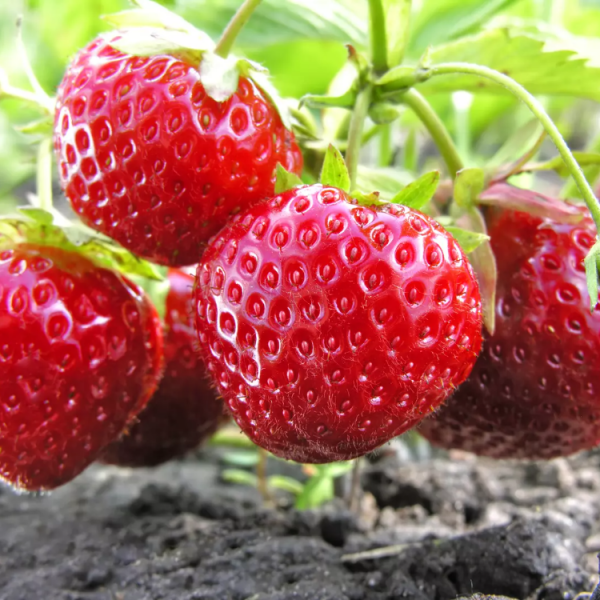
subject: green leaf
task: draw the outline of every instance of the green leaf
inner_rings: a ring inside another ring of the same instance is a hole
[[[423,175],[400,191],[397,195],[392,198],[391,202],[395,204],[400,204],[420,211],[432,198],[436,190],[440,180],[440,175],[439,171],[432,171]]]
[[[507,163],[514,163],[516,159],[536,146],[541,136],[545,136],[545,130],[537,118],[533,118],[524,125],[511,134],[506,141],[494,155],[486,164],[486,170],[488,171],[501,166]]]
[[[407,39],[406,39],[411,11],[411,0],[382,0],[385,14],[385,22],[388,65],[394,66],[402,62],[404,54]]]
[[[366,206],[373,206],[384,205],[388,203],[384,201],[381,201],[379,192],[372,192],[367,194],[360,191],[356,190],[349,195],[358,202],[359,205]]]
[[[301,185],[303,185],[302,181],[296,174],[288,172],[279,162],[276,168],[276,173],[275,194],[277,195]]]
[[[340,461],[321,465],[317,468],[325,474],[330,477],[336,478],[350,472],[354,467],[355,461]]]
[[[599,283],[598,279],[599,275],[600,245],[600,241],[597,241],[592,248],[584,260],[584,264],[586,273],[586,280],[590,303],[590,312],[594,312],[598,301]]]
[[[304,486],[298,480],[288,477],[280,475],[274,475],[267,478],[268,487],[275,489],[279,489],[297,495],[301,494],[304,488]]]
[[[523,0],[423,0],[411,23],[411,36],[409,42],[409,54],[414,57],[420,56],[428,46],[435,45],[461,36],[471,32],[476,32],[494,16],[514,4],[521,2]]]
[[[317,472],[317,474],[310,478],[304,486],[302,491],[297,497],[295,504],[295,508],[299,510],[305,510],[318,507],[328,501],[334,498],[334,479],[326,473],[321,472]]]
[[[223,455],[222,460],[227,464],[239,467],[253,467],[260,461],[256,449],[251,450],[245,450],[229,451]]]
[[[472,62],[495,69],[513,78],[532,94],[565,95],[600,100],[600,62],[591,49],[598,50],[598,43],[583,44],[582,40],[570,35],[560,40],[541,39],[539,35],[516,28],[502,28],[489,30],[434,48],[430,53],[433,64],[451,62]],[[422,85],[423,92],[446,92],[460,90],[482,93],[507,94],[507,90],[492,81],[469,75],[458,74],[432,78]]]
[[[490,240],[489,236],[485,234],[466,230],[455,226],[446,225],[445,228],[457,241],[465,253],[471,253],[482,244]]]
[[[242,47],[254,47],[306,39],[334,40],[344,44],[351,43],[360,47],[366,47],[368,22],[367,7],[364,0],[297,0],[286,2],[279,0],[263,0],[242,31],[236,43]],[[180,13],[190,21],[195,23],[215,39],[222,33],[231,18],[240,5],[240,0],[179,0]]]
[[[229,428],[224,428],[218,430],[210,439],[210,444],[213,445],[252,449],[256,450],[256,445],[245,435],[237,430],[233,430]]]
[[[249,486],[252,487],[257,487],[258,483],[258,479],[254,474],[244,470],[240,469],[235,469],[224,469],[221,474],[221,478],[226,482]]]
[[[43,225],[51,225],[54,220],[54,216],[49,212],[43,209],[31,206],[25,206],[23,207],[19,207],[18,211],[27,217]]]
[[[340,152],[333,145],[329,145],[328,149],[325,156],[320,178],[320,182],[324,185],[329,186],[336,187],[346,192],[350,192],[350,177],[344,160]]]
[[[466,168],[458,172],[456,178],[454,185],[454,199],[458,206],[467,209],[473,206],[483,190],[485,186],[485,175],[483,170],[478,168]]]
[[[378,168],[359,165],[357,180],[357,185],[359,189],[368,190],[377,190],[380,194],[380,199],[390,201],[398,192],[398,190],[408,185],[414,180],[414,176],[409,173],[397,167],[391,168]]]
[[[47,135],[52,135],[53,127],[53,123],[51,118],[47,117],[43,117],[43,118],[33,121],[27,123],[23,125],[15,126],[15,129],[20,132],[25,134],[40,135],[46,136]]]

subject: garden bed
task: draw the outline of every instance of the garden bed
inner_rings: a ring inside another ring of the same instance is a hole
[[[221,483],[218,452],[209,451],[201,461],[189,460],[153,469],[132,471],[96,466],[70,484],[47,496],[16,495],[6,488],[0,493],[0,600],[336,600],[449,599],[474,592],[544,600],[570,599],[594,586],[600,542],[600,455],[594,454],[542,464],[494,463],[462,455],[402,465],[392,455],[366,467],[362,481],[366,489],[358,519],[346,510],[340,500],[315,511],[266,510],[254,489]]]

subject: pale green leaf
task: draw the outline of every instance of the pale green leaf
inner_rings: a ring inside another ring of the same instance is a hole
[[[392,168],[388,167],[383,168],[369,167],[365,165],[359,165],[357,180],[357,186],[362,190],[375,190],[379,192],[381,200],[391,200],[403,188],[408,185],[414,180],[414,176],[408,172],[396,167]]]
[[[225,481],[231,483],[253,487],[257,487],[258,481],[256,475],[245,470],[232,468],[230,469],[224,469],[221,474],[221,478]]]
[[[237,41],[240,47],[261,46],[304,39],[334,40],[345,44],[349,43],[364,48],[367,44],[367,3],[361,0],[263,0],[242,31]],[[178,12],[201,29],[207,32],[215,39],[220,35],[233,15],[240,5],[240,0],[178,0]]]
[[[436,190],[440,180],[440,175],[439,171],[433,171],[423,175],[400,191],[397,195],[392,198],[391,202],[395,204],[400,204],[420,211],[432,198]]]
[[[282,490],[293,494],[298,495],[302,493],[304,487],[299,481],[292,478],[280,475],[275,475],[268,477],[267,482],[269,488]]]
[[[335,187],[347,192],[350,192],[350,177],[344,159],[339,151],[331,144],[326,152],[321,174],[320,181],[323,185]]]
[[[527,164],[522,167],[518,172],[523,172],[547,170],[554,170],[564,178],[570,174],[561,156],[557,156],[547,161],[541,163]],[[593,165],[600,165],[600,153],[590,152],[573,151],[573,154],[579,165],[583,167]]]
[[[465,253],[471,253],[482,244],[490,240],[489,236],[485,234],[466,230],[452,225],[446,225],[445,228],[457,241]]]
[[[221,460],[227,464],[239,467],[253,467],[260,461],[256,449],[251,450],[244,450],[230,451],[224,454]]]
[[[305,510],[317,507],[334,498],[334,479],[330,475],[319,472],[309,479],[304,486],[302,491],[297,497],[295,504],[296,509],[301,510]]]
[[[387,48],[388,66],[394,66],[400,63],[404,56],[406,41],[406,33],[410,24],[411,0],[382,0],[385,14],[385,21]]]
[[[478,197],[483,190],[485,185],[485,175],[483,170],[478,168],[466,168],[458,172],[454,184],[454,198],[458,206],[468,209],[474,205]]]
[[[275,194],[280,194],[293,188],[303,184],[302,180],[295,174],[289,172],[278,162],[276,169],[276,173]]]
[[[503,28],[489,30],[436,47],[431,52],[431,58],[434,64],[453,62],[471,62],[495,69],[513,78],[533,94],[566,95],[600,100],[600,67],[590,63],[591,53],[583,54],[581,45],[574,42],[572,38],[564,39],[560,45],[543,40],[531,33],[516,29]],[[458,90],[504,94],[509,93],[504,88],[489,80],[469,75],[459,74],[431,78],[421,86],[424,92],[446,92]]]
[[[413,16],[411,27],[411,36],[409,42],[409,54],[414,57],[420,56],[428,46],[435,45],[453,39],[470,32],[475,32],[501,11],[520,1],[521,0],[423,0],[419,9]]]

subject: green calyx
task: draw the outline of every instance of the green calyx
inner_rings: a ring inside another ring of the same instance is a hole
[[[396,204],[427,213],[437,219],[455,238],[466,253],[470,253],[489,241],[487,234],[479,228],[463,228],[454,217],[436,217],[428,207],[437,189],[440,179],[440,171],[433,171],[426,173],[402,189],[388,201],[382,200],[378,191],[364,192],[358,189],[351,189],[350,178],[346,164],[338,149],[331,144],[326,152],[319,181],[322,185],[335,187],[346,192],[355,204],[366,206],[383,206],[387,204]],[[279,194],[305,184],[297,176],[286,171],[282,166],[278,164],[275,192]],[[460,184],[467,188],[467,182],[463,180]],[[468,190],[464,192],[471,194]]]
[[[89,259],[99,266],[115,270],[126,276],[136,276],[161,282],[164,278],[164,269],[138,258],[109,239],[96,233],[79,223],[73,224],[59,214],[35,207],[26,207],[19,209],[19,214],[0,219],[0,249],[23,243],[29,243],[60,248],[64,250],[77,253]]]
[[[109,42],[113,47],[122,52],[136,56],[152,56],[162,54],[168,54],[179,58],[187,63],[197,66],[201,83],[209,96],[218,102],[226,102],[238,89],[240,76],[249,78],[257,85],[277,110],[285,127],[291,130],[291,119],[289,109],[268,78],[268,71],[256,62],[218,51],[218,45],[204,32],[194,26],[178,15],[151,0],[134,0],[135,8],[102,17],[114,27],[122,31],[119,40]]]

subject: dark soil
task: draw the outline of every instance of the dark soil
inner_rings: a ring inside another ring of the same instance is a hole
[[[290,509],[264,510],[255,490],[219,483],[217,461],[171,463],[155,470],[129,471],[97,466],[50,496],[17,496],[7,489],[0,489],[0,600],[444,600],[477,592],[531,600],[568,600],[593,587],[600,543],[600,456],[590,455],[546,464],[493,463],[462,456],[401,465],[394,457],[385,457],[364,472],[365,494],[359,519],[346,511],[341,503],[333,503],[320,510],[300,513]]]

